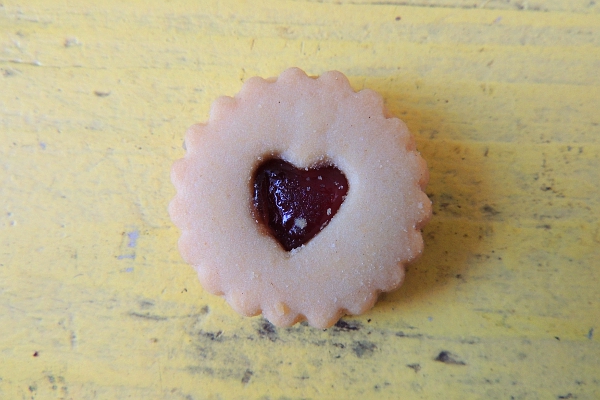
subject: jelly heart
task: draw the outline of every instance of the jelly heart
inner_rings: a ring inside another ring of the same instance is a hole
[[[271,159],[260,165],[255,173],[253,184],[254,193],[253,200],[258,222],[263,223],[269,228],[271,234],[276,238],[287,252],[301,246],[309,241],[319,233],[330,221],[339,209],[344,200],[348,190],[348,185],[346,177],[340,170],[333,166],[322,166],[312,169],[298,169],[291,164],[280,159]]]

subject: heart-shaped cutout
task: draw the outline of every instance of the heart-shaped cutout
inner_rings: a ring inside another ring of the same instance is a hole
[[[344,200],[348,190],[348,184],[345,175],[334,166],[329,165],[310,169],[299,169],[282,159],[272,159],[261,164],[255,172],[253,184],[254,193],[253,200],[258,222],[264,224],[286,251],[290,251],[301,246],[309,241],[319,233],[331,220],[337,212]]]

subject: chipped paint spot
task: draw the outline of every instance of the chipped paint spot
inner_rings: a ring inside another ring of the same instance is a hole
[[[353,343],[352,349],[356,356],[360,358],[364,358],[367,357],[372,356],[374,352],[377,347],[375,344],[369,341],[358,341]]]
[[[129,237],[128,247],[134,248],[137,244],[137,241],[140,235],[138,230],[133,230],[135,231],[129,232],[127,233],[128,239]]]

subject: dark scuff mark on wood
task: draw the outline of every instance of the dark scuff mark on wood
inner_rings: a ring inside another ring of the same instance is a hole
[[[247,384],[250,380],[253,374],[253,370],[252,372],[250,369],[246,369],[242,378],[241,381],[243,384]]]
[[[560,395],[556,397],[559,399],[572,399],[577,397],[574,397],[572,393],[569,393],[565,395]]]
[[[374,343],[367,341],[357,341],[353,343],[352,349],[353,351],[357,357],[362,358],[372,356],[374,352],[377,347]]]
[[[460,360],[457,356],[447,351],[441,351],[438,355],[434,360],[437,361],[447,364],[458,365],[466,365],[466,363],[465,362]]]
[[[416,363],[412,364],[407,364],[406,366],[414,370],[415,372],[416,373],[420,371],[421,369],[421,368],[420,364]]]
[[[168,317],[150,314],[148,313],[140,314],[142,313],[133,312],[128,313],[128,315],[132,317],[150,320],[157,321],[163,321],[168,319]]]
[[[203,374],[212,376],[213,374],[214,376],[214,370],[211,368],[207,367],[191,366],[186,369],[192,373]]]
[[[274,342],[278,339],[278,335],[277,332],[276,327],[267,320],[262,319],[260,322],[259,328],[257,330],[258,333],[261,338],[266,338]]]
[[[495,209],[491,206],[486,204],[481,209],[485,214],[492,217],[497,215],[501,213]]]
[[[361,329],[362,327],[361,323],[358,321],[345,321],[341,319],[335,324],[333,329],[336,331],[346,331],[344,332],[353,331],[357,331]]]
[[[2,71],[2,75],[5,77],[8,77],[13,76],[17,74],[17,71],[12,69],[8,69],[0,68],[0,71]]]
[[[406,334],[406,333],[402,331],[399,331],[395,333],[395,336],[399,337],[414,338],[421,338],[424,336],[421,334]]]
[[[198,333],[200,337],[203,337],[208,339],[212,341],[216,341],[221,342],[224,338],[222,335],[223,332],[219,330],[220,331],[214,332],[209,332],[200,330],[199,333]]]
[[[151,308],[155,306],[154,302],[146,300],[143,300],[139,302],[140,308],[145,309]]]

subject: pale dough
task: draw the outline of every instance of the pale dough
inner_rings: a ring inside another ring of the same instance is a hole
[[[425,161],[415,149],[415,142],[402,121],[389,115],[379,94],[367,89],[355,92],[344,75],[336,71],[327,72],[317,78],[311,78],[298,68],[290,68],[275,79],[250,78],[235,97],[220,97],[213,103],[208,123],[191,126],[186,135],[186,156],[175,163],[172,170],[172,180],[178,192],[169,207],[171,218],[182,231],[179,246],[183,258],[196,269],[203,287],[213,294],[222,295],[238,313],[248,316],[262,314],[276,326],[288,326],[305,319],[314,327],[324,328],[333,325],[343,314],[362,314],[373,306],[379,293],[396,289],[403,281],[405,264],[416,259],[423,250],[421,229],[431,216],[431,203],[424,191],[429,176]],[[340,169],[348,179],[349,189],[345,200],[329,224],[303,247],[287,252],[259,226],[252,213],[252,175],[261,161],[275,155],[301,168],[330,162]]]

